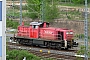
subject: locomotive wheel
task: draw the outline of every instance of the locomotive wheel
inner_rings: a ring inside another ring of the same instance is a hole
[[[50,42],[45,42],[46,47],[50,48]]]
[[[32,45],[33,42],[29,40],[28,39],[28,44],[26,45]]]
[[[22,44],[22,41],[20,39],[19,44]]]
[[[23,44],[23,41],[20,39],[18,39],[18,43],[21,44]]]
[[[66,50],[70,49],[68,48],[68,47],[64,49]]]
[[[57,43],[56,44],[56,49],[61,50],[61,44]]]

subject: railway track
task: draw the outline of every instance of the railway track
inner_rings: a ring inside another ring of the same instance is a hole
[[[41,48],[34,46],[27,46],[19,44],[13,43],[7,43],[8,45],[7,46],[11,49],[25,50],[26,50],[35,55],[41,57],[48,58],[52,58],[56,60],[66,60],[64,59],[69,60],[76,60],[76,56],[75,55],[77,50],[57,50],[53,49]]]
[[[72,48],[73,49],[66,50],[64,49],[58,50],[54,48],[41,47],[39,46],[40,47],[36,46],[33,46],[29,45],[31,46],[23,45],[19,44],[14,42],[15,43],[7,42],[8,46],[12,46],[11,45],[18,47],[18,46],[21,47],[32,48],[36,49],[35,48],[43,49],[44,51],[44,49],[49,50],[61,51],[72,52],[76,53],[77,52],[77,48],[76,50]]]
[[[67,59],[70,60],[76,60],[76,57],[72,56],[64,55],[51,53],[50,54],[43,52],[45,53],[41,53],[37,51],[30,51],[30,53],[32,53],[40,57],[48,58],[52,58],[58,60],[63,59],[63,60]]]

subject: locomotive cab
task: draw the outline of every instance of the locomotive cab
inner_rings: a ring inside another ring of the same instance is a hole
[[[30,25],[30,38],[38,38],[39,36],[39,27],[42,23],[35,22],[31,22]]]
[[[30,37],[33,38],[39,38],[40,34],[39,36],[40,30],[40,28],[45,28],[49,27],[49,23],[43,22],[44,23],[38,22],[31,22],[30,25]]]

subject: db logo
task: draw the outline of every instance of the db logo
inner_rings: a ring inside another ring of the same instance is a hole
[[[49,34],[53,34],[53,32],[52,31],[48,31],[44,30],[44,33]]]

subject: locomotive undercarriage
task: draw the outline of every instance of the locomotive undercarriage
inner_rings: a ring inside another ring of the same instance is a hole
[[[75,42],[73,41],[67,41],[67,47],[65,47],[65,43],[64,40],[60,40],[54,41],[55,40],[50,40],[36,39],[31,38],[33,39],[28,38],[30,39],[26,38],[20,37],[15,37],[14,39],[16,40],[13,40],[19,43],[19,44],[30,45],[35,46],[33,45],[38,46],[50,48],[54,48],[59,50],[63,48],[63,49],[67,49],[72,48]]]

